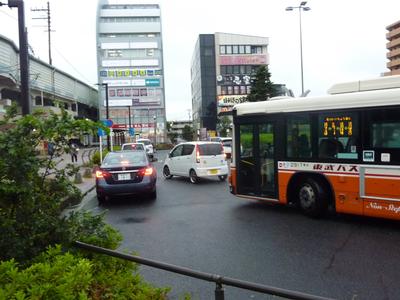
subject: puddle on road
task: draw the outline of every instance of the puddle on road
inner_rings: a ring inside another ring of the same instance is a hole
[[[125,218],[121,219],[121,222],[124,223],[142,223],[146,222],[148,218],[144,217],[127,217],[129,218]]]

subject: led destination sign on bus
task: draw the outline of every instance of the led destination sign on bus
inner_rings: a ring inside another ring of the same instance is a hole
[[[324,119],[323,128],[323,136],[352,136],[353,134],[353,121],[351,117],[345,116],[343,117],[327,117]]]

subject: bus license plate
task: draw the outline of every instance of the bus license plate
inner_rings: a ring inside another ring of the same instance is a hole
[[[121,173],[123,174],[118,174],[118,180],[130,180],[131,178],[131,177],[130,173]]]
[[[209,174],[213,175],[218,174],[218,169],[211,169],[210,171],[209,169]]]

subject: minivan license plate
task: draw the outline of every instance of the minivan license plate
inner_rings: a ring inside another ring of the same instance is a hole
[[[123,174],[118,174],[118,180],[130,180],[131,178],[130,173],[121,173]]]
[[[218,169],[211,169],[210,171],[209,169],[209,174],[213,175],[218,174]]]

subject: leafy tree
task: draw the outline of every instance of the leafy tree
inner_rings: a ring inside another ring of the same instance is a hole
[[[177,142],[178,134],[179,133],[173,132],[168,132],[167,135],[173,145],[174,144]]]
[[[194,131],[192,127],[188,125],[185,125],[183,129],[182,130],[182,138],[187,141],[192,141],[193,139]]]
[[[221,137],[226,137],[227,135],[228,129],[231,129],[231,121],[229,117],[225,116],[221,117],[223,118],[218,118],[217,121],[217,129]]]
[[[271,75],[269,71],[268,66],[263,65],[258,68],[254,77],[251,83],[251,91],[247,98],[249,102],[253,102],[264,101],[277,95],[277,92],[270,79]]]
[[[68,138],[94,130],[100,125],[91,121],[83,120],[75,120],[63,109],[61,115],[51,114],[47,116],[39,112],[16,119],[16,110],[14,106],[6,115],[4,120],[0,121],[0,260],[14,258],[18,261],[28,261],[49,246],[62,241],[68,238],[68,219],[59,217],[63,203],[71,197],[81,197],[80,192],[69,179],[79,170],[70,163],[65,169],[59,169],[56,162],[63,152],[69,152]],[[43,141],[51,142],[54,146],[54,152],[49,156],[39,156],[37,150]]]

